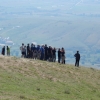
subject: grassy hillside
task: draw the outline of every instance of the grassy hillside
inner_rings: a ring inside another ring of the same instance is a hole
[[[64,65],[56,63],[53,63],[42,61],[27,59],[18,58],[14,57],[8,57],[0,56],[0,100],[99,100],[100,98],[100,70],[98,70],[91,68],[79,67],[81,68],[76,68],[72,65]]]

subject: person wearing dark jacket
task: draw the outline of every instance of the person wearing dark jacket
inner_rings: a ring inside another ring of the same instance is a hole
[[[77,53],[73,56],[76,58],[75,65],[75,66],[79,67],[80,55],[78,50]]]
[[[52,50],[52,54],[53,62],[56,62],[56,50],[55,46]]]
[[[27,44],[27,58],[30,58],[30,50],[31,52],[30,48],[31,49],[29,44]]]
[[[61,51],[59,47],[58,52],[58,63],[60,63],[61,57]]]
[[[48,48],[46,43],[44,48],[45,52],[45,59],[47,62],[48,56]]]
[[[2,55],[5,55],[5,45],[2,49]]]

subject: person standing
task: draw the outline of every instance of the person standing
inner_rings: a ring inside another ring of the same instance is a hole
[[[44,60],[44,45],[42,45],[40,49],[41,55],[40,60]]]
[[[35,44],[33,44],[32,53],[33,51],[33,59],[36,59],[37,57],[37,46],[36,48]]]
[[[10,56],[10,47],[7,46],[7,56]]]
[[[37,45],[37,59],[41,60],[40,59],[41,55],[40,45]]]
[[[77,53],[73,56],[76,58],[75,65],[75,66],[79,67],[80,55],[78,50]]]
[[[32,59],[37,59],[37,47],[35,47],[33,55],[34,55],[34,58]]]
[[[53,58],[53,62],[56,62],[56,48],[54,47],[52,51]]]
[[[48,51],[48,61],[52,61],[52,48],[53,47],[49,46]]]
[[[48,58],[48,48],[46,43],[44,48],[45,52],[45,59],[47,62]]]
[[[21,54],[22,54],[21,57],[24,57],[25,53],[24,43],[23,42],[21,48],[20,46]]]
[[[61,51],[59,47],[58,52],[58,63],[60,63],[61,57]]]
[[[24,56],[26,59],[26,54],[27,48],[28,47],[24,46]]]
[[[2,49],[2,55],[5,55],[5,45]]]
[[[30,45],[28,43],[26,49],[27,47],[27,55],[26,53],[27,58],[30,58]]]
[[[65,51],[63,47],[62,46],[61,53],[62,64],[65,64]]]
[[[31,58],[34,58],[34,46],[32,42],[31,47]]]

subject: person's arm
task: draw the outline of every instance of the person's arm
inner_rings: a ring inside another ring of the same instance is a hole
[[[76,54],[74,54],[74,57],[76,57]]]

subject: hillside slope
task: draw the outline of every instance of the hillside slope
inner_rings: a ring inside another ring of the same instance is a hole
[[[56,63],[47,62],[43,61],[29,59],[25,59],[13,57],[8,57],[0,56],[0,100],[99,100],[100,98],[100,70],[98,70],[91,68],[79,67],[81,68],[76,68],[72,65],[64,65]]]

